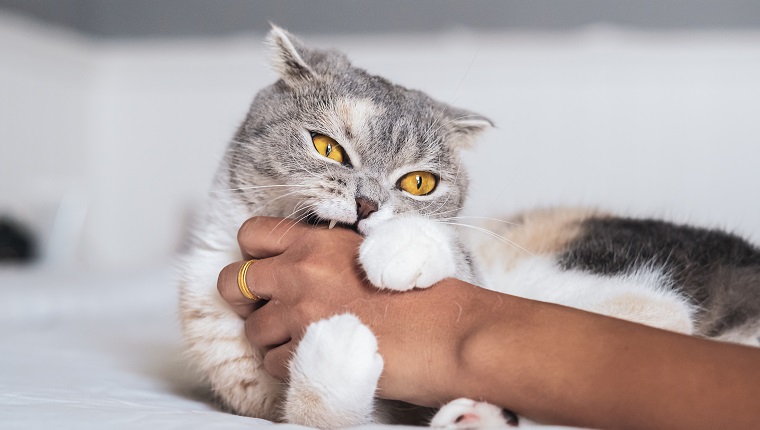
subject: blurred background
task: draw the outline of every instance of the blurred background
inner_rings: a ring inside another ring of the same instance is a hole
[[[38,266],[58,269],[123,270],[166,265],[186,234],[188,219],[201,206],[220,156],[257,90],[277,80],[269,68],[262,42],[270,21],[284,27],[314,46],[340,48],[359,66],[409,87],[424,90],[434,97],[487,115],[497,124],[465,158],[473,180],[467,211],[470,215],[492,216],[536,206],[591,205],[639,216],[657,216],[709,226],[723,226],[758,242],[760,233],[760,1],[486,1],[423,0],[413,1],[288,0],[284,1],[116,0],[0,0],[0,261],[32,261]]]

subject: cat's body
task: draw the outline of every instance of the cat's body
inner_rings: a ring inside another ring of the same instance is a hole
[[[486,226],[506,239],[474,242],[470,252],[450,222],[458,214],[466,194],[467,176],[460,168],[458,152],[491,123],[486,118],[436,102],[420,92],[405,89],[351,66],[342,54],[308,49],[276,27],[269,36],[280,81],[260,92],[229,148],[216,179],[207,212],[195,231],[182,268],[180,307],[183,328],[190,352],[223,402],[236,413],[327,428],[399,420],[391,407],[373,399],[383,363],[373,333],[352,315],[341,315],[310,325],[291,362],[291,379],[286,386],[263,372],[260,352],[252,349],[243,335],[243,322],[224,302],[215,290],[219,269],[241,258],[235,234],[244,220],[255,215],[281,216],[351,225],[366,237],[358,257],[370,281],[379,288],[398,290],[428,287],[443,278],[455,277],[503,292],[571,306],[681,332],[756,344],[760,311],[760,252],[739,239],[720,233],[654,222],[626,220],[581,210],[535,211],[514,220],[515,224],[501,223]],[[463,400],[442,408],[432,423],[441,426],[485,425],[487,417],[498,423],[504,422],[498,408]],[[457,420],[462,415],[482,417],[480,424]],[[485,270],[480,277],[472,253]]]
[[[522,248],[516,249],[508,243],[478,239],[476,257],[488,279],[483,284],[495,290],[528,298],[561,304],[683,333],[760,346],[760,251],[739,237],[717,230],[678,225],[658,220],[625,218],[587,209],[558,208],[532,211],[510,218],[514,224],[491,222],[485,227]]]

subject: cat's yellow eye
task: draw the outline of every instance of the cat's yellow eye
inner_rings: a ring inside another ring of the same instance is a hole
[[[327,136],[315,133],[312,137],[313,144],[318,153],[325,157],[343,164],[347,158],[345,155],[344,149],[333,139]]]
[[[437,180],[436,176],[429,172],[421,171],[415,171],[406,174],[399,180],[399,187],[403,190],[415,196],[423,196],[432,192],[435,188],[437,184]]]

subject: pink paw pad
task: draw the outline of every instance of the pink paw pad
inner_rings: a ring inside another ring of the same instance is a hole
[[[477,402],[469,399],[461,398],[449,403],[439,410],[431,422],[431,427],[440,429],[455,430],[474,430],[513,427],[518,425],[518,420],[516,415],[499,407],[483,402]]]

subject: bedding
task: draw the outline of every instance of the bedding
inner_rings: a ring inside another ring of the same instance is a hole
[[[275,430],[300,429],[304,427],[233,415],[219,409],[205,387],[183,357],[176,311],[176,292],[169,269],[146,270],[130,273],[83,273],[61,272],[46,269],[2,267],[0,271],[0,418],[0,428],[54,428],[58,430],[115,429],[245,429],[270,428]],[[403,429],[412,427],[368,425],[360,429]]]

